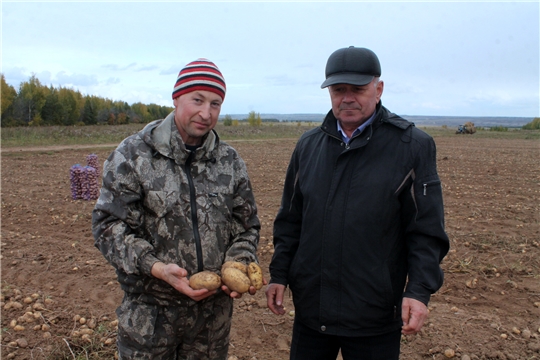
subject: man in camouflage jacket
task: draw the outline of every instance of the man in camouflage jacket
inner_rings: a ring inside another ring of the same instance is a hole
[[[119,321],[118,342],[120,359],[226,359],[228,348],[233,298],[242,296],[224,286],[217,290],[195,290],[189,287],[188,276],[204,270],[218,272],[225,261],[257,262],[256,252],[260,226],[254,197],[245,164],[234,149],[220,140],[213,128],[217,122],[221,105],[225,95],[225,85],[222,75],[213,63],[205,59],[197,59],[180,71],[173,94],[175,111],[165,118],[148,124],[142,131],[125,139],[104,163],[102,191],[93,212],[92,225],[96,246],[116,270],[120,284],[125,293],[124,299],[117,311]],[[256,293],[252,286],[250,294]]]

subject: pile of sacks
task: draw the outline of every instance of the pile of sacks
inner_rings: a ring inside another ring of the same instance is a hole
[[[94,200],[98,198],[99,194],[99,186],[100,176],[97,155],[91,154],[87,156],[87,164],[85,167],[78,164],[73,165],[70,169],[71,192],[73,200],[83,199],[86,200]]]

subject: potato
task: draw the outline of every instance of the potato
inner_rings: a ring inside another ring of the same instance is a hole
[[[254,262],[252,262],[247,266],[248,272],[248,276],[250,280],[252,286],[253,286],[258,290],[262,288],[263,286],[263,275],[262,270],[258,264]]]
[[[217,274],[213,272],[209,271],[203,271],[190,276],[189,283],[190,287],[196,290],[203,289],[213,290],[218,289],[221,285],[221,277]]]
[[[241,294],[247,292],[251,286],[251,282],[247,275],[240,270],[236,268],[232,267],[227,267],[222,270],[222,280],[225,285],[231,290],[237,292]]]
[[[228,267],[232,267],[237,269],[241,271],[245,274],[247,275],[247,267],[244,263],[235,261],[226,261],[222,266],[221,271],[223,272],[224,269]]]

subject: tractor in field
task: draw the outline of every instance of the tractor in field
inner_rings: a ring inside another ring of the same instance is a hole
[[[457,134],[473,134],[477,131],[476,130],[474,123],[470,122],[466,122],[465,124],[461,125],[459,125],[457,130],[456,133]]]

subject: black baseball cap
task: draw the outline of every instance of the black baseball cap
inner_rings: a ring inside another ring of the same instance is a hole
[[[366,48],[350,46],[351,47],[339,49],[332,53],[328,59],[325,72],[326,80],[322,83],[321,88],[327,87],[331,85],[342,83],[361,86],[370,83],[374,77],[380,77],[381,73],[381,68],[378,58],[374,52]]]

